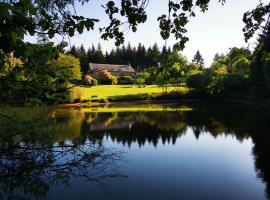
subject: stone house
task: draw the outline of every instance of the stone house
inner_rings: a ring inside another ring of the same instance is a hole
[[[117,76],[134,76],[136,72],[135,71],[130,65],[123,65],[107,64],[103,64],[91,63],[90,62],[89,67],[87,74],[88,74],[94,77],[98,75],[102,70],[106,70],[112,74],[112,75]]]

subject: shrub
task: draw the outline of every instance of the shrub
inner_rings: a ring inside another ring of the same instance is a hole
[[[77,87],[74,88],[73,87],[70,91],[70,93],[69,97],[70,95],[69,101],[72,102],[76,102],[74,103],[80,102],[82,101],[84,92],[83,91],[81,88]]]
[[[83,83],[84,84],[88,86],[96,86],[98,83],[98,81],[94,78],[89,75],[85,75],[87,76],[84,76]]]
[[[109,100],[107,98],[103,98],[98,101],[101,103],[107,103],[105,104],[109,103]]]
[[[270,53],[266,54],[265,54],[263,58],[263,68],[264,76],[267,87],[269,87],[270,89]]]
[[[216,74],[220,75],[222,74],[226,75],[224,74],[228,74],[228,68],[229,68],[227,64],[222,63],[218,62],[214,62],[216,63],[213,63],[209,69],[213,75]]]
[[[120,76],[118,79],[118,84],[134,84],[134,78],[133,78],[130,76]]]
[[[208,80],[207,74],[202,71],[197,70],[194,70],[190,71],[186,79],[186,85],[189,87],[200,90],[204,90],[207,86]]]
[[[238,60],[232,65],[232,70],[233,74],[246,78],[248,78],[250,75],[251,70],[250,63],[251,63],[248,59],[244,58],[242,58]]]
[[[232,94],[234,94],[245,89],[246,80],[242,77],[235,75],[220,75],[216,77],[214,78],[216,79],[212,79],[211,83],[208,85],[207,90],[208,93],[215,96],[228,96]]]
[[[136,84],[140,85],[147,84],[151,84],[152,82],[152,80],[150,80],[150,73],[145,71],[143,72],[141,72],[139,73],[134,81]],[[153,76],[152,79],[154,78]]]
[[[0,67],[0,77],[9,75],[12,70],[16,67],[22,67],[23,65],[23,63],[20,58],[17,58],[15,57],[13,52],[12,52],[8,54],[4,54],[2,50],[0,48],[0,56],[1,54],[4,56],[0,59],[3,59],[4,64]]]
[[[115,76],[111,75],[110,77],[111,83],[112,85],[116,85],[118,82],[118,78]]]
[[[60,53],[58,58],[56,60],[52,60],[49,62],[50,66],[51,69],[56,73],[62,77],[68,80],[81,80],[82,76],[80,70],[80,63],[79,59],[71,55],[68,55]]]
[[[42,106],[43,104],[41,100],[37,98],[27,98],[25,101],[24,105],[28,107],[31,107]]]
[[[65,103],[70,101],[69,94],[67,93],[56,93],[52,94],[49,98],[49,104],[56,104],[54,105],[59,104]]]
[[[106,70],[102,70],[98,75],[98,80],[100,84],[108,84],[113,85],[117,84],[117,77],[113,75],[111,75],[111,73]]]

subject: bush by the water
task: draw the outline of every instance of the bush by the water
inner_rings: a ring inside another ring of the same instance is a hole
[[[213,79],[212,80],[207,87],[207,93],[211,94],[209,95],[220,96],[229,96],[229,95],[238,93],[240,91],[245,91],[245,85],[247,84],[247,80],[240,76],[234,75],[220,75]]]
[[[207,74],[202,71],[198,70],[193,70],[191,71],[190,71],[186,79],[186,83],[188,87],[196,89],[201,90],[205,89],[207,87],[208,79]]]
[[[43,103],[40,99],[36,98],[27,98],[24,103],[24,106],[30,107],[41,106],[43,105]]]
[[[53,93],[53,94],[49,96],[49,104],[61,104],[65,103],[70,102],[70,98],[68,92],[64,92],[66,93]]]
[[[81,102],[83,98],[84,92],[80,87],[75,87],[71,89],[69,95],[69,102],[73,102],[76,103]]]
[[[118,84],[134,84],[135,81],[133,80],[135,79],[130,76],[121,76],[119,77],[118,78]]]

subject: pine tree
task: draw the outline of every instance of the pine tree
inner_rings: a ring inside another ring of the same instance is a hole
[[[167,47],[164,45],[162,48],[161,54],[160,57],[160,62],[163,63],[167,63],[168,59],[169,52],[168,51]]]
[[[169,52],[167,53],[171,53],[172,51],[170,46],[169,46],[167,51]]]
[[[218,54],[217,52],[214,56],[213,60],[214,62],[219,60],[220,58],[219,52]]]
[[[158,66],[158,64],[160,60],[161,54],[158,46],[157,43],[153,43],[155,44],[151,47],[153,48],[149,47],[147,52],[147,56],[149,59],[148,63],[149,65],[147,66]]]
[[[86,56],[86,51],[83,45],[84,44],[82,44],[79,49],[78,53],[79,55],[78,54],[79,58],[82,58]]]
[[[120,48],[118,47],[117,46],[114,58],[114,64],[123,64],[124,62],[123,61],[122,52]]]
[[[130,42],[129,42],[127,46],[126,59],[126,64],[131,64],[132,60],[132,48]]]
[[[193,60],[192,61],[198,65],[198,69],[201,70],[203,69],[204,61],[204,60],[199,50],[198,50],[194,56]]]
[[[68,54],[70,54],[77,58],[79,58],[78,51],[76,47],[75,46],[74,44],[68,52]]]
[[[111,63],[110,61],[111,65],[113,63],[117,63],[117,55],[116,50],[112,49],[111,54],[110,52],[111,59]]]
[[[96,58],[95,62],[98,63],[104,63],[105,60],[104,55],[102,51],[102,48],[100,43],[98,43],[97,51],[95,53],[95,60]]]
[[[128,62],[127,53],[127,49],[125,45],[123,44],[121,48],[121,58],[118,59],[124,61],[122,62],[126,64]]]
[[[136,50],[136,54],[135,57],[137,58],[135,58],[137,62],[137,70],[142,71],[146,66],[146,61],[147,63],[146,56],[146,50],[144,46],[140,43],[139,44]]]
[[[64,41],[62,41],[57,45],[56,46],[59,52],[64,53],[66,53],[66,48],[68,45],[68,43]]]
[[[168,53],[167,47],[164,45],[162,48],[161,56],[162,54],[162,56]]]

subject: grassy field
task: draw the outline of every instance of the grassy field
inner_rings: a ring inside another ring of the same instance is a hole
[[[138,99],[142,99],[164,93],[166,92],[166,89],[162,87],[155,85],[148,85],[144,87],[135,85],[97,85],[99,86],[87,87],[82,86],[80,87],[81,91],[82,100],[99,100],[103,99],[116,100],[123,100]],[[178,92],[185,93],[189,91],[188,88],[180,86],[168,86],[167,88],[167,92],[171,92],[174,91]]]

